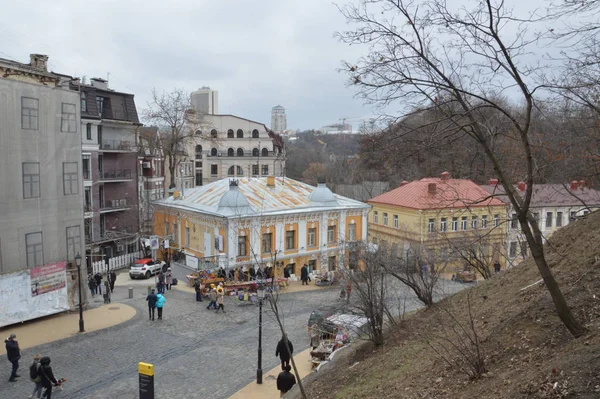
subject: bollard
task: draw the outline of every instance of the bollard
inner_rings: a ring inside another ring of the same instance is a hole
[[[129,299],[132,299],[133,297],[133,287],[129,287]]]
[[[152,286],[150,285],[148,285],[147,290],[148,294],[151,294]]]

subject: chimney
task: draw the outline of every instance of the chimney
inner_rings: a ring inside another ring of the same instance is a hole
[[[436,183],[428,183],[428,193],[433,195],[434,193],[435,195],[437,190]]]
[[[499,180],[497,179],[489,179],[488,184],[489,185],[493,186],[497,186],[499,182]]]
[[[518,190],[522,192],[524,192],[525,191],[527,186],[525,182],[521,181],[520,181],[517,186]]]
[[[579,181],[573,180],[570,184],[570,188],[572,191],[576,191],[577,190],[578,182]]]
[[[271,188],[275,188],[275,177],[273,176],[267,176],[267,187]]]
[[[449,172],[445,171],[443,172],[442,172],[440,176],[441,176],[441,181],[446,182],[449,180],[450,176]]]
[[[229,181],[229,185],[230,189],[233,187],[237,188],[238,186],[238,180],[234,179],[232,179]]]
[[[47,72],[47,65],[48,57],[47,55],[37,54],[30,54],[30,66],[35,69],[42,71]]]
[[[91,86],[102,90],[108,90],[108,81],[100,78],[90,78]]]
[[[400,187],[407,185],[409,182],[405,180],[401,182]]]

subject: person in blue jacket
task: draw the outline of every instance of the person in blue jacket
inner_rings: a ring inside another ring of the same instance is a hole
[[[158,319],[161,320],[162,320],[163,310],[165,302],[165,300],[164,296],[160,293],[159,293],[155,296],[157,296],[156,306],[158,313]]]

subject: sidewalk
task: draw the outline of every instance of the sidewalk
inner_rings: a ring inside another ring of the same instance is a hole
[[[330,286],[318,286],[313,282],[308,285],[302,285],[301,281],[289,282],[287,287],[283,289],[280,293],[283,294],[299,292],[305,292],[325,289],[325,290],[333,288]],[[195,293],[194,288],[187,285],[187,281],[183,281],[179,280],[178,285],[172,287],[175,289],[192,293]]]
[[[263,384],[257,384],[255,380],[229,398],[232,399],[275,399],[280,397],[280,393],[277,389],[276,383],[276,379],[282,368],[279,366],[263,374]],[[310,348],[294,356],[294,360],[298,370],[301,379],[304,379],[307,375],[311,373]]]
[[[12,333],[16,334],[21,349],[25,349],[71,337],[78,334],[79,328],[79,312],[73,312],[71,313],[62,313],[28,321],[17,325],[9,326],[0,329],[0,336],[4,338]],[[86,333],[114,326],[129,320],[135,316],[136,310],[132,307],[119,303],[114,303],[83,311],[83,315]],[[5,355],[6,351],[3,344],[0,348],[0,355]]]

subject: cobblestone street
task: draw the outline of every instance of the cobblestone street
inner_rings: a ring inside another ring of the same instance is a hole
[[[227,398],[255,379],[257,364],[258,323],[258,305],[235,305],[231,298],[225,298],[226,314],[206,310],[207,302],[197,303],[192,293],[175,290],[167,291],[164,320],[149,321],[145,299],[147,285],[154,280],[132,284],[134,288],[134,299],[127,299],[127,285],[116,286],[112,306],[117,307],[122,303],[135,307],[138,313],[133,319],[114,327],[23,350],[19,382],[14,384],[3,383],[0,396],[4,398],[28,397],[33,386],[28,377],[28,363],[36,352],[51,358],[56,377],[66,377],[68,381],[63,391],[52,395],[57,398],[136,398],[138,393],[137,363],[141,361],[155,364],[155,390],[157,398]],[[297,353],[308,347],[307,322],[310,312],[317,307],[339,303],[338,287],[333,289],[283,294],[280,298],[286,329]],[[275,355],[275,346],[281,335],[269,309],[265,305],[263,321],[263,370],[268,370],[280,364]],[[406,310],[412,309],[417,305],[410,299]],[[10,365],[6,360],[3,368],[6,375]],[[120,274],[119,279],[128,279],[127,274]]]

